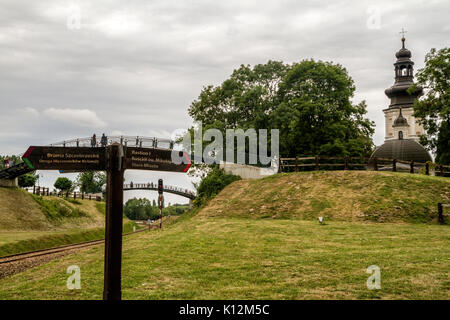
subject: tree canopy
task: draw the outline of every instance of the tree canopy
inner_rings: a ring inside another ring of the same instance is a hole
[[[104,172],[89,171],[85,171],[78,174],[76,180],[76,184],[79,188],[81,192],[90,193],[97,193],[102,192],[102,187],[106,182],[106,176]]]
[[[218,86],[205,86],[199,96],[190,106],[189,114],[195,121],[202,122],[203,129],[216,128],[222,131],[224,135],[226,129],[280,129],[280,156],[313,155],[369,155],[373,147],[372,138],[374,123],[365,118],[366,106],[364,101],[356,105],[351,102],[355,89],[353,81],[344,68],[338,64],[311,60],[305,60],[299,63],[287,64],[273,60],[253,67],[242,65],[232,73],[231,77]]]
[[[420,84],[425,90],[425,95],[414,103],[414,113],[415,117],[420,118],[420,121],[427,133],[421,137],[421,142],[430,150],[436,153],[436,162],[442,164],[450,164],[450,48],[444,48],[438,51],[434,48],[426,55],[425,62],[425,67],[419,70],[417,74],[417,85],[409,90],[415,91]]]
[[[71,180],[66,177],[60,177],[55,181],[54,186],[55,188],[62,191],[70,191],[72,188],[73,184]]]

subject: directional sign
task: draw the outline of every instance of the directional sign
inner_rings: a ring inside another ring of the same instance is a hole
[[[145,148],[127,147],[126,150],[125,159],[126,163],[125,168],[128,169],[151,170],[160,171],[183,172],[187,172],[191,164],[190,158],[188,154],[182,151],[176,151],[160,149]],[[182,160],[180,164],[174,163],[172,159],[172,151],[176,157]]]
[[[73,147],[67,147],[31,146],[22,157],[23,161],[27,164],[30,169],[37,170],[49,170],[92,171],[106,170],[106,152],[105,148]]]

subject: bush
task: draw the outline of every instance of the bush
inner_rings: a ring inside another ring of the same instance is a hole
[[[197,188],[197,197],[195,201],[195,206],[200,206],[204,204],[214,197],[223,189],[229,184],[233,182],[242,179],[238,176],[226,173],[224,170],[217,167],[214,167],[208,174],[205,178],[204,177]]]

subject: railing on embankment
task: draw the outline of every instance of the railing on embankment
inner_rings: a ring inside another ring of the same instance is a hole
[[[49,188],[43,187],[35,186],[32,188],[24,188],[29,192],[39,196],[55,196],[64,198],[68,198],[85,200],[89,200],[102,201],[103,199],[101,196],[93,194],[89,194],[82,192],[66,192],[58,191],[60,192],[50,191]]]
[[[414,173],[422,173],[428,175],[433,171],[436,176],[450,176],[450,167],[429,162],[425,163],[395,159],[381,158],[357,157],[338,157],[316,156],[311,156],[309,157],[280,158],[280,172],[291,172],[321,170],[358,170],[391,171],[395,172],[400,171]]]

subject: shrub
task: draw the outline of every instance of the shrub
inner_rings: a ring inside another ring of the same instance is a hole
[[[229,184],[233,182],[241,179],[240,177],[232,174],[225,173],[224,170],[217,167],[214,167],[200,183],[197,188],[197,197],[195,201],[195,206],[200,206],[204,204],[214,197],[223,189]]]

